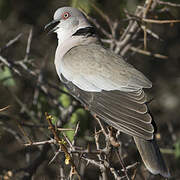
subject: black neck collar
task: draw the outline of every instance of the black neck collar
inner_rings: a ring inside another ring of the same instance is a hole
[[[72,36],[84,36],[88,37],[91,36],[95,36],[97,33],[95,28],[91,26],[83,28],[82,28],[76,31]]]

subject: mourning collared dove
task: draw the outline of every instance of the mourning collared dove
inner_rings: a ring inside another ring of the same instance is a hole
[[[131,65],[124,61],[122,57],[103,47],[98,38],[95,29],[88,21],[81,11],[71,7],[62,7],[57,10],[54,15],[54,20],[45,26],[45,28],[50,27],[52,32],[56,32],[58,39],[58,45],[55,56],[55,65],[57,73],[60,79],[66,86],[74,97],[80,101],[85,106],[86,106],[93,115],[105,121],[109,125],[133,137],[143,161],[148,170],[153,174],[159,174],[165,177],[169,177],[170,175],[167,169],[154,136],[155,129],[152,117],[148,110],[146,96],[142,88],[151,88],[152,86],[151,82],[140,72]]]

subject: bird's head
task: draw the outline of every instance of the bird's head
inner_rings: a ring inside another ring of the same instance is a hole
[[[44,27],[49,30],[49,33],[53,32],[57,33],[58,37],[58,38],[61,42],[74,35],[77,31],[81,29],[85,29],[89,27],[92,27],[88,21],[85,16],[82,12],[75,8],[69,7],[64,7],[57,9],[54,15],[53,21],[52,21]]]

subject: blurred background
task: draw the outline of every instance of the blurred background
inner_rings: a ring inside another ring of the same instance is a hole
[[[55,10],[60,7],[65,6],[70,6],[79,7],[103,27],[108,32],[110,32],[109,27],[97,10],[96,11],[88,0],[24,0],[12,1],[14,0],[0,0],[0,109],[9,106],[6,110],[0,110],[0,179],[60,179],[60,170],[65,169],[65,175],[70,168],[64,164],[64,156],[57,157],[50,165],[48,164],[57,150],[56,146],[50,145],[26,147],[22,144],[29,142],[28,136],[33,142],[49,140],[51,135],[48,129],[48,124],[45,118],[45,112],[51,114],[57,126],[67,128],[75,128],[78,122],[80,122],[80,127],[76,139],[77,145],[84,148],[88,145],[95,149],[94,140],[94,129],[97,123],[87,111],[74,99],[70,96],[67,91],[60,82],[55,71],[54,62],[54,57],[57,41],[55,34],[49,35],[44,31],[44,26],[52,20]],[[147,37],[147,51],[157,54],[160,54],[168,58],[158,58],[133,51],[128,51],[124,56],[124,58],[147,76],[153,83],[153,88],[147,91],[148,97],[152,100],[149,105],[158,128],[157,133],[157,139],[169,168],[171,171],[174,179],[180,179],[180,89],[180,23],[169,23],[167,24],[147,24],[148,29],[157,34],[159,38]],[[117,40],[128,24],[125,11],[126,9],[132,15],[138,6],[144,6],[144,0],[94,0],[93,3],[113,21],[117,21],[119,26],[117,34]],[[134,144],[131,139],[126,137],[128,139],[125,143],[122,139],[123,147],[122,157],[126,166],[136,162],[140,162],[137,168],[137,174],[135,179],[161,179],[161,176],[152,176],[148,174],[143,165]],[[158,4],[154,11],[150,13],[148,19],[180,19],[180,7],[170,5]],[[100,170],[92,165],[89,165],[86,169],[84,165],[81,169],[84,179],[99,179]],[[133,46],[143,48],[143,32],[141,32]],[[67,131],[66,136],[72,141],[74,137],[74,131]],[[102,32],[100,31],[101,38],[106,39]],[[175,0],[171,3],[180,3],[180,0]],[[129,175],[133,175],[130,170]]]

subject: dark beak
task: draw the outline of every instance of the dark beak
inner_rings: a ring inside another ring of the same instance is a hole
[[[44,30],[48,32],[48,34],[52,33],[60,27],[57,27],[57,25],[61,22],[58,20],[54,20],[52,21],[46,25],[45,24]]]

